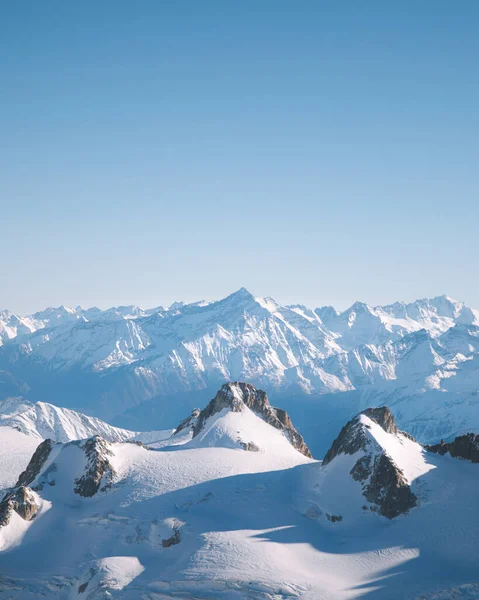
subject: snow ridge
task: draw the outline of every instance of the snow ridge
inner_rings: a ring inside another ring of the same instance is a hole
[[[476,393],[479,380],[479,312],[447,296],[373,307],[358,301],[342,313],[330,307],[313,309],[300,305],[282,306],[270,298],[256,298],[243,288],[222,300],[144,309],[135,306],[117,307],[108,310],[58,307],[21,318],[5,310],[0,315],[0,398],[19,393],[29,398],[71,407],[109,421],[118,418],[123,425],[128,415],[142,415],[152,399],[174,424],[181,415],[176,412],[176,403],[161,399],[184,394],[198,394],[218,387],[226,381],[249,381],[279,397],[355,393],[359,403],[351,407],[352,414],[369,405],[372,397],[394,408],[401,428],[411,430],[421,441],[434,442],[441,437],[451,438],[465,432],[466,423],[479,428],[478,398]],[[147,408],[140,418],[140,427],[150,426],[148,414]],[[197,398],[193,398],[188,410],[197,404]]]

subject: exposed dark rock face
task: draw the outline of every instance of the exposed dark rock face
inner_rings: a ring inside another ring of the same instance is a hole
[[[20,475],[16,484],[16,486],[28,486],[36,479],[48,458],[55,443],[52,439],[46,439],[38,446],[25,470]]]
[[[251,442],[241,442],[241,444],[244,450],[247,451],[256,452],[260,451],[260,449],[255,443]]]
[[[122,443],[130,444],[135,445],[139,447],[143,448],[147,450],[150,449],[142,441],[138,440],[124,440]]]
[[[361,482],[363,496],[371,503],[375,505],[378,513],[391,519],[407,512],[417,504],[417,498],[411,489],[402,471],[389,456],[368,433],[370,426],[362,422],[360,416],[364,415],[379,425],[387,433],[394,436],[401,435],[413,440],[413,438],[398,429],[393,416],[387,407],[380,407],[367,409],[347,423],[343,428],[327,453],[322,463],[323,467],[329,464],[337,456],[341,454],[355,454],[362,450],[362,454],[349,473],[355,481]]]
[[[224,384],[207,406],[199,413],[197,422],[193,429],[193,437],[197,436],[203,429],[207,420],[225,408],[229,409],[235,412],[241,412],[245,405],[268,424],[283,432],[293,446],[304,455],[311,458],[312,456],[302,437],[294,427],[288,415],[284,410],[272,407],[265,392],[257,389],[251,384],[240,382]]]
[[[366,450],[368,441],[366,433],[361,425],[359,415],[346,424],[342,429],[323,459],[322,465],[325,466],[331,462],[334,458],[340,454],[354,454],[360,450]]]
[[[369,502],[376,504],[379,508],[379,513],[387,518],[391,519],[408,512],[409,510],[417,505],[417,498],[407,482],[401,469],[385,454],[381,454],[376,456],[368,485],[363,490],[363,494]]]
[[[8,524],[10,520],[12,511],[12,507],[8,500],[6,495],[0,503],[0,527],[4,526]]]
[[[397,434],[399,430],[396,425],[394,418],[388,407],[384,406],[383,407],[369,408],[360,413],[366,416],[379,425],[388,433]]]
[[[398,429],[393,416],[388,407],[384,406],[375,408],[368,408],[348,422],[342,429],[339,435],[335,440],[323,459],[323,466],[327,465],[336,456],[340,454],[354,454],[360,450],[365,450],[368,442],[366,431],[360,421],[360,416],[364,415],[382,427],[387,433],[394,434],[400,433],[409,439],[415,441],[412,436]]]
[[[435,445],[426,445],[425,449],[430,452],[437,453],[441,455],[448,453],[455,458],[461,458],[475,463],[479,463],[479,434],[470,433],[456,437],[453,441],[448,443],[442,442]]]
[[[85,592],[89,582],[86,582],[82,584],[78,587],[78,594],[83,593]]]
[[[181,422],[175,430],[173,435],[177,434],[181,431],[188,428],[194,428],[198,420],[200,413],[201,412],[199,408],[194,408],[191,415]]]
[[[25,520],[29,521],[33,519],[39,510],[33,491],[29,486],[39,475],[48,458],[55,443],[52,439],[46,439],[36,449],[25,470],[20,475],[14,488],[7,492],[0,503],[0,527],[8,524],[14,511]]]
[[[326,513],[326,517],[329,521],[333,523],[337,522],[341,522],[343,519],[344,518],[340,515],[334,515]]]
[[[173,534],[170,538],[164,539],[162,541],[162,547],[167,548],[180,543],[181,540],[180,531],[179,529],[175,529]]]
[[[371,474],[371,455],[365,455],[357,461],[350,472],[350,473],[354,480],[359,481],[365,481]]]
[[[16,489],[7,493],[4,497],[0,504],[0,527],[9,523],[13,511],[14,511],[25,520],[29,521],[33,519],[39,510],[39,506],[36,503],[34,495],[31,489],[27,487],[21,486]]]
[[[104,491],[110,486],[114,475],[114,471],[108,459],[112,454],[107,442],[99,436],[95,436],[82,443],[80,447],[84,450],[87,460],[87,464],[85,472],[83,476],[75,480],[74,492],[84,497],[90,497],[96,494],[99,490]]]

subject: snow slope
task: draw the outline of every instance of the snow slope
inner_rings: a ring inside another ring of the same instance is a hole
[[[3,426],[0,421],[0,499],[6,490],[6,489],[14,485],[20,473],[24,470],[40,441],[38,438],[27,435],[10,427]]]
[[[31,403],[23,398],[8,398],[0,402],[0,426],[11,428],[23,434],[36,439],[38,444],[38,439],[50,439],[60,442],[66,442],[74,440],[81,440],[96,435],[100,435],[109,441],[116,441],[135,440],[148,442],[161,440],[171,435],[172,430],[141,432],[136,432],[114,427],[99,419],[82,414],[72,410],[61,408],[44,402]]]
[[[47,403],[40,402],[33,404],[21,398],[10,398],[0,402],[0,424],[16,429],[29,436],[42,439],[50,438],[58,441],[65,442],[77,439],[84,439],[99,434],[111,441],[121,441],[133,438],[136,433],[114,427],[100,420],[68,409],[64,409]]]
[[[2,527],[4,539],[8,533],[9,545],[1,554],[0,598],[27,600],[41,596],[52,600],[113,598],[153,600],[206,598],[268,600],[342,600],[358,598],[373,600],[397,600],[426,598],[451,598],[445,590],[457,590],[469,599],[477,588],[479,557],[479,521],[475,499],[479,491],[478,464],[425,452],[412,439],[372,417],[359,416],[356,429],[368,440],[361,452],[386,453],[403,468],[408,484],[414,485],[420,502],[406,513],[390,520],[373,511],[356,510],[360,494],[342,460],[358,458],[339,451],[325,467],[297,451],[252,411],[225,410],[208,417],[202,430],[195,437],[185,436],[184,443],[151,450],[131,443],[107,443],[96,437],[92,446],[98,454],[87,455],[85,442],[55,445],[30,484],[37,489],[39,513],[22,531],[15,522]],[[75,492],[79,479],[99,473],[98,491],[87,498]],[[244,437],[248,432],[261,451],[247,451],[234,442],[237,431]],[[337,516],[341,502],[342,521],[325,518],[325,513]]]

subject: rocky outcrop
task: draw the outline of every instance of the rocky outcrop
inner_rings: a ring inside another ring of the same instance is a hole
[[[382,427],[382,429],[388,433],[397,434],[399,430],[396,425],[394,418],[388,407],[384,406],[380,407],[368,408],[361,413]]]
[[[179,529],[175,529],[173,535],[167,539],[163,539],[161,543],[164,548],[167,548],[180,543],[181,539],[180,531]]]
[[[8,524],[14,511],[26,521],[32,520],[36,515],[39,509],[33,492],[29,487],[21,486],[6,494],[0,504],[0,527]]]
[[[283,410],[271,406],[266,393],[262,390],[258,390],[251,384],[241,382],[225,383],[207,406],[199,413],[196,423],[193,428],[193,437],[197,436],[203,429],[208,419],[226,408],[234,412],[242,412],[244,405],[264,421],[278,430],[282,431],[294,448],[307,457],[312,458],[311,452],[302,437],[294,427],[287,413]]]
[[[433,445],[426,445],[425,449],[430,452],[437,453],[441,455],[448,453],[455,458],[461,458],[475,463],[479,463],[479,434],[469,433],[456,437],[452,442],[446,443],[443,440],[441,443]]]
[[[255,452],[259,452],[260,450],[259,446],[258,446],[253,442],[241,442],[241,444],[242,448],[246,451]]]
[[[338,437],[334,440],[332,445],[324,457],[322,464],[324,466],[328,465],[334,458],[340,454],[354,454],[360,450],[366,450],[368,441],[366,433],[361,425],[359,416],[351,420],[342,428]]]
[[[6,525],[10,522],[11,517],[14,511],[26,521],[32,520],[36,515],[39,509],[34,492],[29,486],[39,475],[47,460],[55,443],[53,440],[47,439],[42,442],[36,449],[25,470],[20,475],[15,486],[7,492],[0,503],[0,527]]]
[[[370,420],[375,423],[391,436],[403,436],[413,441],[412,437],[398,429],[393,416],[387,407],[380,407],[367,409],[347,423],[342,429],[324,458],[322,466],[326,467],[340,454],[361,454],[351,469],[350,474],[354,480],[362,483],[362,493],[368,502],[375,506],[371,509],[390,519],[406,513],[417,504],[417,498],[411,489],[401,469],[376,441],[369,431],[371,427]]]
[[[46,439],[38,446],[25,470],[20,475],[16,484],[16,486],[28,486],[37,478],[46,462],[55,443],[52,439]]]
[[[183,420],[174,431],[173,436],[184,430],[190,428],[193,430],[197,423],[200,412],[201,412],[199,408],[194,408],[190,416]]]
[[[363,494],[368,501],[379,507],[379,513],[384,516],[390,519],[394,518],[402,514],[406,514],[409,510],[417,505],[417,498],[412,491],[401,470],[390,457],[383,453],[375,457],[372,467],[368,484],[363,489]]]
[[[86,498],[94,495],[99,491],[103,491],[110,487],[114,476],[114,471],[109,459],[112,455],[109,445],[104,439],[99,436],[95,436],[81,443],[80,447],[84,450],[87,461],[85,472],[81,477],[75,480],[74,492]]]
[[[375,408],[368,408],[348,422],[342,429],[339,435],[335,440],[323,459],[323,467],[333,460],[333,458],[339,454],[354,454],[360,450],[366,450],[368,439],[367,433],[364,426],[361,422],[360,416],[363,415],[379,425],[386,433],[395,434],[400,434],[414,441],[412,436],[398,429],[393,416],[388,407],[384,406]]]

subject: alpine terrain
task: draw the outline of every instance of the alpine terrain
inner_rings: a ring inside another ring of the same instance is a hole
[[[186,415],[174,429],[141,434],[112,427],[97,419],[42,403],[35,405],[17,399],[2,403],[0,479],[4,488],[0,498],[0,599],[94,600],[119,599],[165,600],[170,599],[343,600],[356,598],[434,600],[479,598],[479,518],[477,508],[479,489],[479,435],[472,433],[425,447],[398,426],[391,411],[385,405],[364,409],[337,431],[323,461],[316,460],[286,411],[272,406],[265,392],[248,383],[225,383],[208,403]]]
[[[108,309],[50,308],[23,318],[8,311],[0,312],[0,399],[14,397],[69,408],[131,430],[169,429],[226,381],[245,380],[265,389],[279,406],[288,411],[316,455],[324,456],[336,430],[346,421],[368,406],[389,405],[399,425],[424,443],[433,443],[442,438],[449,440],[471,429],[479,431],[479,312],[446,296],[375,307],[358,302],[341,313],[330,307],[311,309],[301,305],[281,306],[270,298],[256,298],[244,288],[218,302],[177,303],[146,310],[131,305]]]

